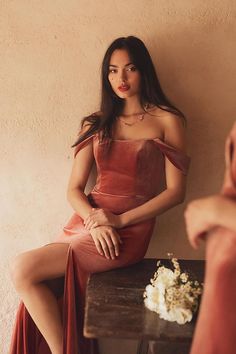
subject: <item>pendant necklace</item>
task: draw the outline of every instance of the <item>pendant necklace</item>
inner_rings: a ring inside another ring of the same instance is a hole
[[[116,118],[118,119],[124,124],[128,126],[132,126],[140,121],[142,121],[143,120],[146,113],[147,112],[138,112],[140,113],[135,113],[127,115],[125,114],[121,115],[118,117]],[[129,117],[134,116],[137,118],[136,119],[134,122],[130,123],[123,119],[122,117]]]

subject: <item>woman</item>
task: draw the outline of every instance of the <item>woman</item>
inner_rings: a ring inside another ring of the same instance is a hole
[[[221,193],[193,201],[188,206],[185,213],[186,224],[189,240],[193,247],[197,249],[200,239],[204,238],[206,241],[206,271],[204,283],[205,283],[199,314],[191,350],[191,354],[198,354],[202,353],[204,347],[204,354],[234,354],[236,343],[236,320],[235,309],[236,287],[236,195],[236,123],[228,136],[226,143],[226,168],[224,184]]]
[[[100,111],[83,119],[81,132],[75,145],[75,157],[68,188],[68,199],[75,212],[59,237],[52,244],[19,255],[13,264],[12,275],[15,286],[23,301],[19,310],[10,353],[35,353],[50,353],[49,348],[53,354],[89,354],[97,351],[95,342],[84,338],[82,334],[83,322],[83,311],[86,282],[90,273],[103,271],[128,265],[140,261],[145,255],[153,229],[156,216],[184,200],[185,188],[185,176],[189,159],[185,154],[183,114],[171,104],[165,96],[159,84],[151,58],[143,42],[135,37],[131,36],[126,38],[118,38],[112,43],[105,54],[102,66],[102,95]],[[84,190],[94,159],[96,163],[98,175],[95,187],[87,197]],[[54,289],[51,280],[65,275],[64,296]],[[166,188],[160,193],[162,173],[165,172]]]

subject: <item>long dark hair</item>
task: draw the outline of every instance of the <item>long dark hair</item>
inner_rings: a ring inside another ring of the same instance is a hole
[[[82,119],[81,126],[82,127],[88,123],[89,127],[85,133],[81,134],[77,141],[71,146],[74,147],[88,137],[97,132],[102,131],[102,138],[111,137],[113,124],[117,116],[121,114],[124,107],[124,99],[119,98],[114,92],[108,79],[110,60],[114,51],[118,49],[123,49],[127,51],[130,57],[132,62],[140,73],[141,77],[141,88],[140,99],[142,108],[145,110],[146,104],[157,106],[161,109],[172,113],[185,120],[183,113],[172,104],[165,95],[162,89],[155,70],[150,54],[142,41],[136,37],[132,36],[121,37],[113,41],[107,50],[103,59],[101,72],[102,90],[101,97],[100,112],[94,113]]]

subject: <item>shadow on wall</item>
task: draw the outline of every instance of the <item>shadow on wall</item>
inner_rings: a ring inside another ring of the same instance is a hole
[[[235,119],[235,89],[236,65],[232,58],[233,54],[236,50],[235,36],[231,28],[218,28],[209,23],[203,27],[201,22],[198,29],[189,26],[188,33],[171,28],[163,34],[166,39],[159,44],[155,36],[150,41],[152,54],[157,71],[164,90],[169,98],[185,113],[187,120],[189,147],[192,159],[190,174],[190,182],[189,189],[191,193],[198,195],[205,192],[210,193],[220,186],[223,175],[224,165],[223,150],[225,138]]]

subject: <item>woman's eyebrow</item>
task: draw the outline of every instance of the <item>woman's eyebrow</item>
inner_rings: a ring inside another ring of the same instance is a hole
[[[109,66],[113,67],[117,67],[115,68],[119,67],[117,65],[109,64]],[[129,63],[124,66],[126,67],[133,64],[134,63]]]

